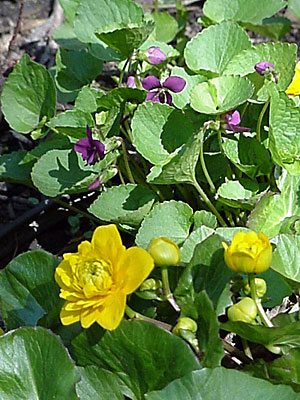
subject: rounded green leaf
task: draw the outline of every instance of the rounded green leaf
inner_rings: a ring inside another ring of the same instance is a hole
[[[237,76],[222,76],[199,84],[194,87],[191,92],[190,101],[192,108],[197,111],[206,114],[221,114],[233,109],[248,100],[252,95],[254,91],[254,88],[252,84],[248,79]]]
[[[22,254],[12,260],[0,274],[0,288],[1,310],[3,319],[8,329],[13,329],[23,325],[33,326],[45,315],[49,313],[55,307],[60,304],[59,293],[59,288],[54,279],[54,271],[59,262],[57,258],[46,252],[41,250],[37,250]]]
[[[22,133],[29,133],[55,115],[56,109],[56,89],[52,78],[50,74],[43,66],[31,61],[28,55],[24,54],[19,62],[14,68],[3,88],[1,99],[2,107],[2,111],[11,128]]]
[[[140,228],[136,237],[136,242],[138,246],[145,248],[148,246],[152,238],[163,236],[167,237],[175,242],[175,243],[180,244],[188,237],[190,228],[192,223],[192,219],[193,211],[189,205],[180,201],[168,201],[155,205],[151,212],[145,218]]]
[[[272,16],[287,5],[285,0],[245,0],[207,0],[204,5],[203,11],[205,16],[216,22],[220,22],[224,20],[227,20],[239,22],[249,22],[255,24],[262,24],[262,19]]]
[[[149,393],[145,396],[147,400],[173,400],[177,399],[202,400],[240,400],[245,399],[249,400],[266,399],[295,400],[299,399],[299,394],[294,392],[290,387],[283,385],[274,385],[265,380],[256,378],[242,372],[236,370],[219,367],[212,369],[203,369],[199,371],[195,371],[188,374],[182,378],[172,382],[161,391]]]
[[[79,374],[76,369],[74,363],[59,339],[51,332],[39,327],[34,328],[23,328],[6,334],[0,337],[0,396],[1,400],[34,400],[32,399],[47,400],[51,399],[60,400],[73,400],[77,399],[75,392],[75,384],[79,379]]]
[[[156,194],[147,187],[133,184],[123,185],[115,186],[102,193],[91,205],[88,210],[91,213],[100,219],[106,221],[125,224],[133,226],[138,226],[151,209],[156,199]]]
[[[136,149],[148,160],[153,164],[163,164],[169,161],[173,152],[187,142],[193,133],[193,127],[191,122],[185,114],[165,104],[148,101],[139,106],[134,115],[132,123],[132,132]]]
[[[153,33],[151,34],[151,38],[158,41],[168,43],[173,40],[178,30],[178,24],[174,18],[167,12],[155,12],[150,15],[151,19],[153,19],[155,23],[155,27]]]
[[[185,49],[184,56],[187,64],[190,69],[195,71],[204,70],[222,74],[228,64],[232,58],[243,50],[251,47],[251,41],[244,29],[232,22],[225,22],[215,25],[213,25],[197,34],[187,45]]]
[[[123,321],[119,328],[113,331],[105,331],[95,324],[92,328],[84,331],[72,341],[72,350],[81,366],[92,365],[114,373],[118,376],[133,394],[132,398],[139,400],[144,399],[144,394],[151,390],[161,389],[170,382],[193,370],[201,368],[193,352],[183,340],[168,332],[150,323],[139,321]]]
[[[276,237],[274,241],[276,245],[276,249],[273,255],[272,263],[271,267],[276,271],[287,278],[300,283],[300,236],[298,235],[281,234]]]
[[[73,110],[68,110],[59,114],[51,119],[47,124],[51,129],[58,131],[67,135],[74,138],[79,139],[86,137],[86,130],[87,124],[91,128],[93,128],[95,124],[94,120],[90,113],[82,111],[78,109],[71,109]]]

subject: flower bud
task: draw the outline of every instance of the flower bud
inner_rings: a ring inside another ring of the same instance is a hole
[[[234,322],[236,321],[240,321],[248,323],[253,323],[257,315],[257,307],[253,299],[249,297],[245,297],[237,303],[230,307],[229,308],[227,312],[229,320]]]
[[[162,283],[160,280],[151,278],[146,280],[145,280],[139,288],[139,291],[155,291],[158,289],[162,288]]]
[[[148,59],[149,63],[153,65],[157,65],[160,64],[166,60],[167,58],[166,54],[159,48],[161,47],[153,46],[148,49],[146,54]]]
[[[196,322],[192,319],[188,317],[182,317],[181,319],[180,317],[177,323],[173,329],[173,333],[178,336],[182,336],[180,332],[181,330],[186,331],[188,331],[195,335],[196,332],[198,327]]]
[[[222,244],[224,248],[224,258],[227,265],[230,269],[236,272],[248,273],[261,273],[265,271],[270,267],[272,259],[272,247],[267,236],[262,232],[257,235],[253,230],[251,233],[240,232],[235,235],[230,246],[228,246],[224,241]]]
[[[255,278],[255,281],[256,293],[259,298],[262,298],[266,293],[267,289],[267,285],[264,279],[260,278]],[[244,291],[246,295],[250,295],[251,291],[249,283],[247,283],[244,288]]]
[[[157,238],[152,239],[148,248],[148,251],[154,260],[155,264],[160,267],[177,266],[180,261],[181,253],[180,255],[180,250],[176,243],[169,239],[165,237],[161,237]]]
[[[258,63],[257,63],[254,68],[255,68],[256,72],[263,76],[265,74],[271,72],[271,70],[275,70],[275,65],[267,61],[262,61]]]

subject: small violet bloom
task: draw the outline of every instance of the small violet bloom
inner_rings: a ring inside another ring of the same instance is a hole
[[[87,126],[87,131],[86,129],[87,137],[88,138],[85,138],[81,139],[75,143],[74,147],[75,151],[82,154],[83,161],[84,160],[86,160],[86,164],[89,165],[93,165],[100,159],[101,161],[104,157],[105,146],[102,142],[98,140],[94,140],[92,137],[92,132],[89,126]]]
[[[133,75],[129,75],[127,79],[127,87],[132,88],[136,88],[135,77]]]
[[[153,65],[157,65],[162,63],[162,62],[166,61],[167,57],[165,53],[159,48],[161,47],[153,46],[149,48],[146,53],[149,63]]]
[[[149,100],[155,102],[166,103],[172,106],[172,95],[168,92],[169,90],[174,93],[178,93],[182,91],[186,86],[186,82],[183,78],[176,76],[172,76],[166,79],[162,85],[157,77],[151,75],[143,79],[142,84],[143,88],[149,92],[146,98],[146,102]]]
[[[234,111],[232,111],[225,114],[225,121],[224,126],[223,124],[225,130],[233,133],[242,132],[250,132],[251,130],[250,128],[244,127],[239,126],[241,120],[239,112],[236,110]]]
[[[263,75],[266,73],[270,72],[271,69],[275,70],[275,65],[267,61],[262,61],[258,63],[257,63],[254,68],[258,74]]]

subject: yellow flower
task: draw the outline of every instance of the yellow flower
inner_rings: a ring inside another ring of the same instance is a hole
[[[157,238],[153,238],[149,244],[148,251],[153,258],[156,265],[160,267],[164,267],[175,266],[179,264],[181,256],[180,250],[176,243],[170,239],[166,237],[159,237]]]
[[[291,83],[287,89],[286,92],[287,95],[292,96],[296,96],[300,94],[300,61],[299,61],[296,66],[295,69],[295,74]]]
[[[261,273],[265,271],[270,267],[272,259],[272,247],[266,235],[262,232],[257,235],[254,231],[248,233],[240,232],[235,235],[230,246],[223,242],[225,262],[230,269],[236,272],[249,273]]]
[[[124,248],[120,235],[115,225],[99,226],[93,233],[91,242],[83,241],[78,247],[78,252],[64,254],[64,260],[56,267],[55,278],[61,289],[60,297],[66,300],[61,312],[60,317],[63,325],[69,325],[80,321],[83,328],[89,328],[95,321],[104,328],[110,330],[116,329],[122,320],[125,311],[126,301],[126,295],[134,292],[149,275],[154,266],[153,259],[146,250],[138,247]]]

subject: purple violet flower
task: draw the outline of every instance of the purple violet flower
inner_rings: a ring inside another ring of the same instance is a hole
[[[270,68],[271,69],[275,70],[275,65],[267,61],[262,61],[258,63],[254,67],[257,73],[263,76],[266,73],[270,72]]]
[[[100,185],[100,177],[98,177],[90,186],[89,184],[88,190],[91,190],[89,191],[97,189]]]
[[[236,110],[232,111],[231,111],[225,114],[225,123],[223,126],[225,130],[231,132],[231,133],[244,132],[250,132],[251,130],[250,128],[238,126],[240,124],[241,120],[239,112]]]
[[[80,139],[80,140],[75,143],[74,147],[75,151],[82,154],[83,161],[84,160],[86,160],[86,165],[93,165],[100,159],[101,161],[104,157],[105,146],[102,142],[98,140],[94,140],[92,137],[92,132],[89,126],[88,125],[86,130],[87,136],[87,138]]]
[[[132,88],[136,88],[135,77],[133,75],[129,75],[127,79],[127,87]]]
[[[163,84],[155,76],[151,75],[143,79],[142,84],[143,88],[149,92],[146,98],[146,101],[151,101],[155,102],[166,103],[172,106],[172,95],[168,92],[169,90],[174,93],[178,93],[182,91],[186,86],[186,82],[183,78],[176,76],[172,76],[166,79]]]
[[[153,65],[157,65],[162,63],[162,62],[166,61],[167,57],[165,53],[159,48],[161,47],[153,46],[149,48],[146,53],[149,63]]]

